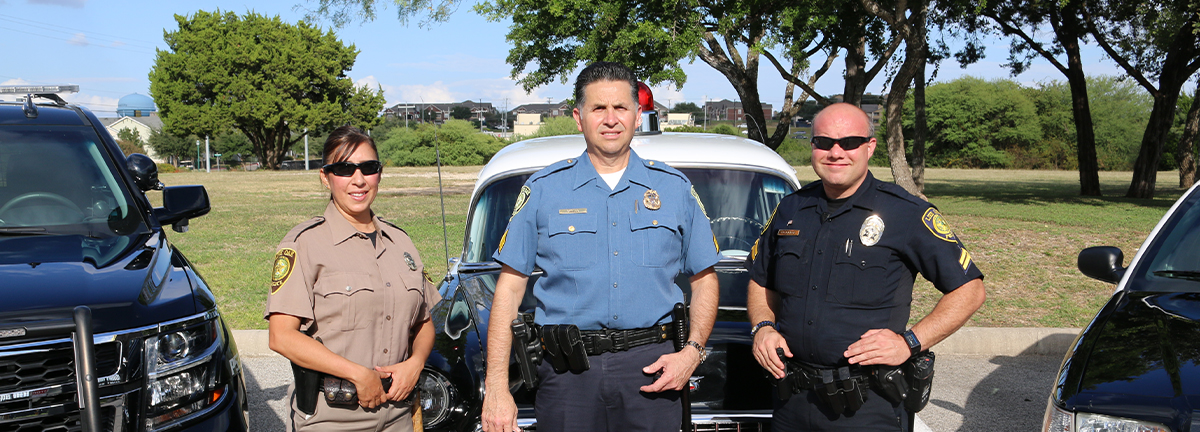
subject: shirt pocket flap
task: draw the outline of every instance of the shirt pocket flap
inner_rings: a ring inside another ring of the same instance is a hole
[[[597,224],[595,220],[595,215],[589,214],[578,214],[556,215],[551,214],[548,221],[549,236],[552,237],[563,234],[571,235],[581,233],[597,233]]]
[[[360,291],[373,291],[371,284],[370,277],[364,274],[350,273],[327,273],[321,275],[318,279],[314,287],[314,294],[325,297],[337,294],[350,296]]]
[[[678,231],[675,214],[669,211],[658,210],[660,211],[640,211],[631,215],[630,222],[632,231],[655,228],[664,228],[673,232]]]

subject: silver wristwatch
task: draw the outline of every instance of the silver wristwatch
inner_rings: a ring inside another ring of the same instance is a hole
[[[691,346],[697,350],[699,354],[700,363],[703,363],[707,357],[707,353],[705,349],[702,345],[695,341],[689,340],[686,344]]]

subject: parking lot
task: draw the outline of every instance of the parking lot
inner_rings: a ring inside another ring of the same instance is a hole
[[[1061,360],[1061,356],[1033,355],[1004,356],[961,355],[938,356],[933,391],[929,406],[919,414],[919,419],[933,432],[1030,431],[1040,429],[1048,393]],[[258,431],[280,432],[286,430],[286,392],[292,376],[287,361],[280,356],[259,356],[243,358],[250,401],[252,429]]]

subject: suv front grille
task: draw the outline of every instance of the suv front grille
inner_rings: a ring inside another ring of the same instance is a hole
[[[0,356],[0,395],[15,391],[41,388],[53,385],[74,383],[75,376],[74,367],[74,351],[70,344],[58,345],[48,350],[8,356]],[[117,342],[102,343],[95,346],[97,373],[97,377],[104,377],[116,373],[120,360],[120,350]]]
[[[79,411],[73,411],[67,413],[26,419],[0,424],[0,432],[83,432]],[[116,407],[101,407],[101,414],[100,423],[102,431],[115,431]]]

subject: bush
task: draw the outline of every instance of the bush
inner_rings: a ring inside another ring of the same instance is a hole
[[[725,124],[721,124],[712,128],[711,131],[712,133],[729,135],[738,136],[743,136],[738,129],[730,125]]]
[[[469,122],[460,120],[449,120],[440,128],[427,124],[422,124],[414,130],[402,128],[394,129],[389,132],[385,141],[377,143],[380,160],[390,166],[431,166],[437,164],[437,149],[441,151],[442,165],[482,165],[504,146],[503,142],[491,135],[480,133],[472,127]]]
[[[167,163],[157,163],[158,173],[162,174],[163,173],[174,173],[184,171],[179,168],[171,164]]]
[[[554,136],[581,134],[573,117],[562,116],[560,117],[552,117],[545,119],[544,124],[534,134],[526,136],[524,135],[514,138],[513,142],[527,139]]]

